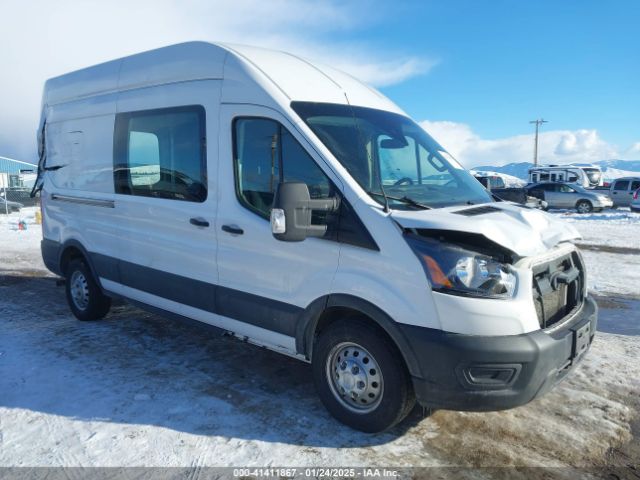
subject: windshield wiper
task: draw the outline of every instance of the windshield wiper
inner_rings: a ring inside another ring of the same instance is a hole
[[[382,197],[386,197],[387,199],[402,202],[421,209],[428,210],[432,209],[432,207],[419,202],[407,196],[399,197],[392,196],[388,195],[378,192],[367,191],[368,194],[377,196]]]

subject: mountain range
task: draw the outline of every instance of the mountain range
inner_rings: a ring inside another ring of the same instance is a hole
[[[608,180],[625,176],[640,176],[640,160],[604,160],[592,163],[602,169],[605,180]],[[489,171],[501,173],[513,176],[525,180],[528,178],[528,170],[533,167],[533,163],[529,162],[519,162],[517,163],[511,163],[501,166],[494,166],[486,165],[474,167],[472,170],[481,171]]]

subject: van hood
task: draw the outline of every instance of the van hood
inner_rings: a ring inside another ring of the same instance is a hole
[[[496,202],[487,204],[468,206],[455,206],[430,210],[408,211],[392,210],[391,217],[404,228],[446,230],[480,234],[522,257],[540,255],[561,242],[577,240],[581,238],[580,234],[571,224],[543,211],[523,207],[507,202]]]

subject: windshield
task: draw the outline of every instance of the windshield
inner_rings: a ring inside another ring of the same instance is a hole
[[[379,203],[383,202],[381,184],[389,200],[390,207],[398,209],[413,208],[416,202],[432,208],[463,204],[475,204],[491,202],[492,198],[483,186],[420,127],[410,119],[401,115],[381,110],[345,105],[303,102],[292,102],[292,107],[360,185]]]

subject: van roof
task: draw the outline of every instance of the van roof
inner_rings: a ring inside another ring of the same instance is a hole
[[[230,79],[230,86],[223,91],[223,101],[231,102],[244,100],[242,89],[233,88],[243,84],[257,86],[271,97],[289,103],[294,100],[358,105],[382,109],[404,114],[397,106],[378,91],[347,74],[331,67],[284,52],[242,45],[218,44],[203,42],[187,42],[153,50],[110,61],[50,79],[45,84],[43,104],[52,105],[127,90],[193,80]]]

